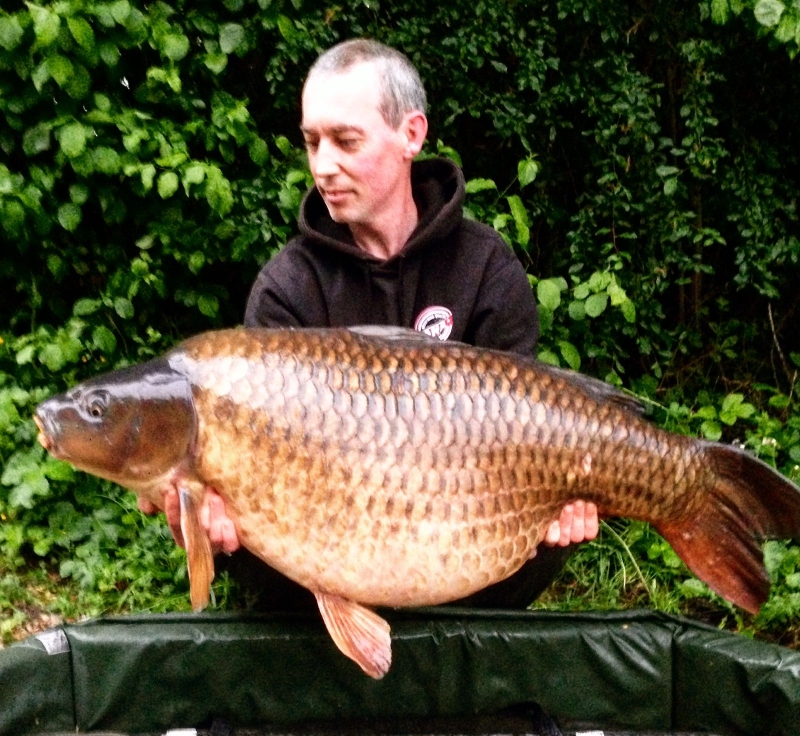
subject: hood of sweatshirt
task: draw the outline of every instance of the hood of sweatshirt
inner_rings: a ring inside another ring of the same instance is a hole
[[[388,262],[404,258],[411,253],[424,248],[451,233],[462,221],[462,210],[465,194],[465,183],[461,169],[448,159],[436,158],[412,163],[411,175],[413,196],[418,210],[419,222],[403,249]],[[306,195],[301,206],[298,223],[301,234],[321,245],[367,261],[379,261],[361,250],[355,243],[348,225],[333,222],[318,190],[315,186]]]

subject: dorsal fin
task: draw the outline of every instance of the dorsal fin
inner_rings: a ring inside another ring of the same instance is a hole
[[[597,401],[612,404],[623,410],[639,416],[645,413],[645,405],[635,397],[624,392],[612,385],[601,380],[579,372],[555,367],[539,363],[546,371],[564,378]]]
[[[434,341],[439,342],[437,339],[411,328],[389,325],[369,325],[348,326],[348,331],[352,332],[365,337],[393,341],[405,342],[409,341],[427,343]]]

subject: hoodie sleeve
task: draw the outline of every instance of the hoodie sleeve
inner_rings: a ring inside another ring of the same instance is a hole
[[[488,262],[472,315],[470,341],[477,346],[497,349],[535,357],[539,331],[539,323],[536,302],[525,272],[517,257],[503,244],[503,248]]]
[[[314,270],[300,246],[300,240],[292,240],[262,268],[250,292],[245,310],[244,325],[248,327],[311,327],[327,326],[328,318],[324,298]]]
[[[264,268],[259,274],[252,288],[247,302],[244,319],[244,327],[267,327],[271,328],[290,327],[302,327],[300,320],[292,310],[287,295]]]

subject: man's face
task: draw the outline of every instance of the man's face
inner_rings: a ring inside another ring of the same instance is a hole
[[[408,142],[402,123],[398,130],[393,130],[379,112],[379,80],[374,65],[367,63],[360,63],[343,73],[314,75],[306,84],[302,100],[302,130],[305,138],[311,172],[333,220],[341,223],[370,226],[380,221],[381,214],[391,209],[393,197],[399,196],[408,180],[408,168],[413,154],[408,154]]]

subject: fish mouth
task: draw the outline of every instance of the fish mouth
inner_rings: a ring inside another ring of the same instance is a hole
[[[36,412],[33,416],[33,420],[39,431],[37,437],[37,439],[44,449],[52,453],[55,447],[55,444],[49,436],[44,425],[44,421]]]

